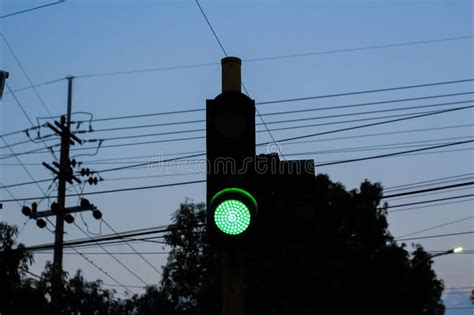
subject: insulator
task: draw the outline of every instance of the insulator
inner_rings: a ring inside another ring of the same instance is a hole
[[[80,206],[83,208],[89,208],[91,205],[91,203],[89,202],[90,201],[84,198],[82,198],[80,202]]]
[[[74,159],[73,158],[70,162],[70,164],[72,167],[76,167],[77,163],[78,162]]]
[[[32,211],[31,210],[29,207],[23,206],[21,212],[22,210],[22,214],[26,216],[30,216]]]
[[[37,213],[37,208],[38,206],[36,202],[33,202],[31,206],[32,206],[31,209],[31,210],[33,214]]]
[[[69,224],[73,223],[74,222],[74,218],[71,214],[67,214],[64,216],[64,220]]]
[[[42,219],[38,219],[37,221],[36,219],[36,223],[39,228],[43,228],[46,227],[46,221]]]
[[[50,207],[52,209],[50,210],[56,213],[60,211],[60,207],[58,203],[57,202],[53,202]]]
[[[97,210],[93,210],[92,212],[93,216],[96,220],[100,220],[102,218],[102,214],[101,211],[100,211],[96,209]]]

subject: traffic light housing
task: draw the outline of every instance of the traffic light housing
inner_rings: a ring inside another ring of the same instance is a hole
[[[255,101],[238,91],[225,91],[212,100],[207,100],[206,109],[207,183],[207,227],[211,242],[224,247],[231,247],[251,238],[254,233],[258,205],[255,195],[254,177],[255,178],[253,163],[255,158]]]

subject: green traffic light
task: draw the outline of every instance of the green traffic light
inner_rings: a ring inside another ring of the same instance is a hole
[[[250,209],[241,201],[233,199],[228,199],[220,203],[217,207],[214,214],[214,219],[217,226],[223,233],[231,235],[237,235],[243,232],[247,229],[250,224],[251,216]]]

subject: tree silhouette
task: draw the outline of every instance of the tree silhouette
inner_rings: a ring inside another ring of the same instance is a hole
[[[433,271],[431,256],[420,246],[410,255],[403,244],[395,242],[388,229],[386,205],[380,205],[383,188],[366,180],[356,189],[348,191],[342,184],[331,181],[327,175],[318,175],[308,187],[300,187],[294,183],[262,187],[259,202],[262,219],[259,223],[256,238],[242,250],[244,257],[246,315],[286,314],[314,314],[323,312],[332,314],[437,315],[445,314],[441,296],[444,286]],[[206,209],[204,203],[183,202],[172,218],[173,224],[163,239],[171,248],[160,285],[148,287],[145,293],[124,299],[115,298],[115,290],[104,289],[101,281],[87,282],[79,269],[70,279],[63,273],[64,294],[63,299],[63,314],[112,314],[213,315],[222,314],[222,251],[210,244],[206,230]],[[50,314],[48,301],[51,291],[51,263],[47,264],[39,279],[28,278],[28,268],[34,258],[28,253],[14,248],[25,248],[22,244],[15,245],[14,239],[18,232],[17,228],[0,222],[0,314]]]
[[[258,239],[248,246],[245,255],[247,314],[314,314],[326,309],[335,314],[362,313],[395,314],[441,314],[445,311],[441,301],[443,285],[432,270],[429,255],[419,246],[411,259],[403,244],[396,244],[388,229],[386,205],[380,205],[383,190],[381,185],[364,181],[357,190],[347,191],[342,184],[332,182],[327,175],[318,175],[315,179],[309,210],[297,205],[298,193],[273,195],[262,203],[274,216],[265,215],[266,221],[260,228]],[[175,230],[169,232],[165,239],[172,247],[164,272],[161,289],[175,308],[176,314],[220,314],[222,309],[222,285],[220,252],[209,245],[206,235],[199,226],[205,222],[204,204],[183,203],[173,217]],[[301,217],[296,211],[306,212]],[[294,192],[300,187],[293,187]]]

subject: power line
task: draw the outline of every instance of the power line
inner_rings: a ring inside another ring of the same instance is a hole
[[[426,236],[410,238],[396,239],[394,240],[396,241],[401,241],[416,240],[425,239],[436,238],[454,236],[465,235],[474,233],[474,231],[466,231],[464,232],[451,233],[443,234],[432,235]]]
[[[451,146],[459,145],[467,143],[472,143],[474,140],[467,140],[469,141],[464,141],[445,144],[427,147],[419,149],[404,151],[396,152],[388,154],[374,156],[361,158],[329,163],[321,164],[322,165],[338,164],[355,162],[357,161],[381,158],[409,153],[422,151]],[[196,180],[194,181],[157,185],[145,186],[133,187],[100,191],[90,192],[82,194],[70,194],[69,196],[91,195],[100,194],[122,192],[128,191],[143,190],[182,185],[202,183],[206,180]],[[15,199],[11,199],[1,200],[1,202],[24,201],[37,199],[38,198],[29,197],[27,198]],[[129,168],[129,166],[125,166],[112,169],[105,170],[106,171],[119,170]],[[452,199],[459,198],[459,196],[442,199],[438,199],[439,201]],[[411,203],[403,205],[404,206],[420,204],[425,202],[418,202],[416,203]],[[395,206],[391,206],[388,208],[394,208],[402,206],[400,204]],[[170,161],[183,158],[177,158],[175,159],[170,159],[167,161]],[[152,164],[154,162],[147,162],[146,165]],[[96,171],[102,173],[105,171]],[[452,185],[446,187],[452,188]],[[426,192],[426,190],[422,190],[421,192]],[[469,196],[474,196],[474,195],[466,195]]]
[[[111,254],[116,255],[162,255],[166,255],[170,253],[169,251],[165,252],[139,252],[137,253],[133,251],[134,252],[111,252]],[[88,255],[108,255],[107,253],[103,252],[84,252],[81,254]],[[50,250],[48,250],[43,252],[39,251],[35,252],[35,254],[50,254]],[[65,252],[62,254],[76,254],[78,253],[69,252]]]
[[[409,85],[387,88],[376,89],[359,91],[330,94],[315,96],[304,97],[284,99],[280,100],[266,101],[258,102],[259,105],[273,104],[282,103],[302,101],[318,99],[327,98],[331,98],[345,96],[351,96],[355,95],[376,93],[401,90],[428,87],[443,85],[447,85],[454,84],[470,82],[474,81],[471,77],[470,79],[466,79],[449,81],[438,82],[421,84],[413,85]]]
[[[45,86],[59,82],[60,82],[67,79],[67,77],[64,77],[56,79],[47,81],[46,81],[32,85],[35,87],[40,87]],[[13,90],[13,92],[18,92],[30,89],[32,88],[31,86],[27,86],[27,87],[18,88]],[[3,94],[11,94],[10,92],[6,92]]]
[[[136,278],[144,284],[147,285],[149,284],[139,276],[132,270],[122,262],[113,255],[105,248],[99,244],[97,243],[99,247],[111,257],[125,269],[130,273]],[[91,236],[78,225],[75,222],[74,224],[81,232],[87,236],[92,240],[94,240]]]
[[[316,165],[320,167],[325,166],[326,166],[356,162],[382,158],[405,154],[410,153],[418,152],[440,148],[453,146],[465,144],[474,142],[474,140],[467,140],[469,141],[464,141],[445,144],[417,149],[402,151],[386,154],[379,155],[360,158],[351,159],[325,163],[319,164]]]
[[[162,274],[153,264],[140,253],[128,242],[126,240],[125,243],[129,248],[133,250],[133,252],[140,256],[141,259],[146,262],[147,266],[148,265],[161,276]],[[115,229],[114,230],[108,222],[103,219],[102,219],[103,221],[109,228],[114,234],[119,235]]]
[[[462,222],[473,219],[474,217],[474,216],[468,216],[470,217],[466,217],[452,221],[444,223],[419,230],[406,234],[399,236],[399,238],[403,238],[417,234],[428,231],[436,229],[457,223]]]
[[[474,92],[459,92],[457,93],[453,93],[418,97],[395,99],[383,101],[368,102],[335,106],[331,106],[300,110],[283,111],[271,113],[262,113],[262,116],[280,115],[292,113],[298,113],[310,111],[315,111],[339,109],[348,108],[368,106],[394,103],[412,101],[431,99],[455,96],[469,95]],[[108,117],[100,118],[96,118],[91,121],[95,122],[117,120],[140,118],[145,118],[149,117],[179,114],[190,113],[204,111],[203,107],[202,109],[190,109],[174,111],[160,112],[156,112],[144,114]],[[265,104],[285,102],[287,100],[277,100],[265,102]],[[325,98],[324,94],[319,96],[308,97],[311,99]],[[299,98],[289,99],[289,101],[297,101]],[[443,82],[433,83],[434,84],[444,84],[448,81]],[[358,92],[347,92],[350,93],[362,93],[365,91],[360,91]],[[256,105],[261,105],[261,102],[256,102]],[[402,87],[395,87],[392,89],[397,89]],[[99,132],[103,130],[95,130]],[[87,122],[85,121],[77,121],[80,122]]]
[[[391,190],[389,191],[396,190],[400,190],[410,186],[420,186],[420,184],[425,184],[435,182],[437,183],[441,181],[463,177],[470,176],[474,175],[473,171],[472,173],[468,173],[457,175],[439,178],[434,179],[430,180],[421,181],[408,184],[405,184],[387,187],[388,188],[384,188],[384,191]]]
[[[276,141],[280,142],[284,142],[302,139],[323,135],[328,134],[365,128],[369,127],[397,122],[425,117],[435,115],[471,108],[473,106],[466,106],[468,107],[463,107],[439,111],[431,112],[424,114],[417,115],[401,118],[373,123],[355,126],[334,130],[309,134],[305,135],[286,138],[280,139]],[[264,142],[257,145],[266,145],[272,142]]]
[[[382,117],[361,119],[345,121],[343,123],[372,120],[376,120],[389,117],[398,117],[402,116],[402,118],[367,124],[355,126],[339,129],[303,135],[289,138],[277,139],[276,142],[285,142],[314,137],[329,134],[347,131],[369,127],[407,120],[419,118],[434,115],[473,108],[474,106],[467,106],[465,107],[460,107],[446,110],[436,111],[422,112],[416,115],[408,114],[394,115]],[[145,145],[148,144],[163,143],[179,141],[186,141],[200,139],[204,139],[206,136],[200,136],[198,137],[192,137],[160,140],[128,143],[111,145],[104,145],[100,148],[107,148],[127,146]],[[328,123],[311,125],[305,125],[292,127],[288,127],[272,129],[272,131],[279,130],[283,130],[301,128],[305,128],[324,125],[329,125],[343,122],[332,123]],[[261,146],[270,144],[274,141],[258,143],[257,146]],[[10,158],[13,156],[0,157],[0,160]],[[31,152],[23,152],[18,154],[16,155],[27,154]],[[80,150],[85,150],[83,149],[77,148]],[[134,167],[133,165],[128,167]]]
[[[461,37],[441,38],[442,39],[424,40],[407,42],[390,44],[369,46],[355,48],[351,48],[332,50],[321,51],[302,53],[293,54],[276,56],[272,57],[265,57],[257,58],[245,59],[246,62],[250,62],[261,61],[284,59],[302,57],[340,53],[359,51],[372,50],[377,49],[398,47],[416,45],[449,41],[457,40],[466,39],[472,38],[474,36],[459,36]]]
[[[0,16],[0,19],[12,16],[17,15],[28,12],[51,6],[65,2],[65,0],[60,0],[55,2],[54,2],[39,6],[38,6],[24,10],[19,11],[15,12]]]
[[[393,144],[382,145],[363,147],[356,147],[345,149],[307,152],[291,153],[287,155],[292,156],[309,155],[320,154],[328,154],[344,152],[344,153],[351,152],[378,150],[389,150],[398,148],[417,147],[421,145],[400,145],[405,143],[397,143]],[[149,161],[139,162],[143,165],[139,166],[134,161],[126,162],[121,161],[113,162],[104,162],[104,164],[127,164],[131,163],[134,165],[129,165],[106,170],[108,171],[117,171],[132,166],[136,169],[153,164],[175,161],[185,159],[181,155],[181,157],[165,160],[156,161],[156,163]],[[152,176],[138,176],[114,178],[107,178],[107,180],[141,179],[183,175],[183,176],[192,175],[198,175],[203,173],[201,172],[195,172],[187,174],[171,174]],[[53,179],[45,179],[31,182],[24,182],[2,186],[1,188],[8,188],[21,186],[50,181]],[[422,143],[445,140],[459,139],[468,137],[454,137],[456,138],[437,139],[421,141],[407,142],[409,143]],[[458,150],[451,150],[449,151],[437,151],[430,153],[424,153],[427,154],[436,154],[440,152],[454,152]],[[195,157],[205,155],[198,151],[194,151],[199,153],[191,156]],[[205,160],[189,160],[189,162],[202,162]],[[94,161],[87,161],[87,163],[94,164]],[[105,170],[97,171],[97,173],[104,172]],[[413,154],[406,154],[406,156],[415,155]],[[154,155],[149,157],[155,157]],[[115,160],[114,158],[109,160]],[[98,162],[96,164],[102,164]]]
[[[309,124],[278,128],[271,129],[268,131],[279,131],[293,129],[306,128],[355,122],[375,120],[379,119],[406,116],[416,114],[435,113],[433,112],[419,112],[409,114],[382,116],[378,117],[340,121],[307,125]],[[467,103],[473,101],[461,101],[463,102],[458,102],[435,104],[409,108],[383,110],[379,111],[356,113],[318,117],[283,120],[271,122],[267,124],[284,123],[316,119],[331,118],[345,116],[374,113],[386,111],[394,111],[419,108],[423,107],[440,106]],[[204,139],[206,136],[195,136],[197,137],[175,138],[151,141],[137,142],[129,144],[107,145],[102,146],[102,148],[107,148],[118,147],[126,145],[142,145],[158,143],[162,143],[180,141],[187,141],[200,139]],[[142,137],[156,136],[182,133],[201,132],[205,131],[205,129],[196,129],[190,130],[168,132],[154,133],[148,134],[106,138],[94,140],[110,141]],[[161,126],[166,126],[187,123],[204,122],[204,120],[196,120],[192,121],[186,121],[137,126],[119,127],[104,129],[97,131],[107,131],[134,128],[141,128]],[[48,150],[37,149],[19,153],[16,154],[19,155],[50,152],[49,151],[52,147],[47,147]],[[0,159],[4,159],[12,157],[10,154],[6,156],[0,156]],[[78,148],[72,150],[89,150],[92,148]],[[264,130],[257,130],[257,132],[264,132]],[[19,142],[17,144],[21,144],[24,142]],[[458,111],[458,108],[453,109]]]
[[[391,205],[386,208],[396,208],[414,205],[429,203],[433,203],[434,202],[450,200],[463,198],[470,197],[474,196],[474,194],[465,194],[467,195],[463,195],[450,197],[435,199],[428,200],[416,202],[409,203],[396,205]],[[394,212],[405,211],[408,209],[402,209],[400,210],[394,210],[388,211],[389,213]]]
[[[382,196],[382,199],[386,199],[391,198],[403,196],[417,194],[434,191],[449,189],[458,187],[469,186],[474,184],[474,181],[470,181],[472,182],[467,182],[456,184],[431,188],[420,190],[406,192],[398,193],[399,194],[386,195]]]
[[[64,246],[74,248],[78,246],[93,245],[91,246],[97,247],[100,243],[100,245],[109,244],[104,242],[117,241],[123,243],[123,239],[126,238],[130,239],[130,238],[138,236],[142,236],[156,234],[161,234],[173,231],[188,230],[190,229],[180,229],[170,225],[164,228],[160,227],[150,228],[145,230],[141,229],[118,233],[120,235],[106,235],[99,237],[93,238],[89,236],[87,237],[89,238],[68,241],[64,242]],[[54,244],[49,243],[45,244],[30,246],[24,249],[30,251],[40,251],[49,250],[54,248]],[[199,225],[191,229],[201,227],[204,225]],[[153,238],[163,237],[161,236],[155,236]],[[135,239],[138,240],[143,240],[141,239]]]
[[[215,38],[223,52],[226,57],[228,57],[228,55],[225,49],[216,33],[205,12],[201,6],[198,0],[195,0],[195,1],[207,23]],[[260,113],[257,107],[255,107],[256,112],[269,135],[283,159],[285,158],[279,146],[276,144],[275,139],[271,132],[268,128],[267,124]],[[244,90],[249,97],[250,97],[250,95],[246,87],[242,81],[241,85]]]
[[[220,40],[215,31],[208,18],[207,17],[198,0],[195,0],[195,1],[201,12],[207,23],[215,38],[224,54],[227,58],[228,55]]]
[[[421,209],[426,208],[431,208],[434,206],[432,205],[428,205],[426,206],[412,207],[399,210],[391,211],[387,211],[390,213],[394,213],[403,212]],[[441,206],[446,205],[457,204],[461,203],[470,202],[474,201],[474,199],[465,199],[467,200],[456,201],[441,203],[437,203],[436,206]]]
[[[440,130],[461,128],[470,127],[474,126],[474,124],[467,124],[463,125],[454,125],[438,127],[418,129],[402,130],[391,132],[375,133],[359,135],[332,138],[318,139],[302,141],[297,141],[286,144],[291,145],[309,143],[329,141],[344,140],[349,139],[370,137],[377,136],[389,135],[420,132]],[[108,161],[122,160],[126,159],[143,158],[155,158],[159,155],[155,154],[153,155],[142,155],[136,156],[120,157],[104,159],[92,160],[88,160],[87,163],[103,162]],[[189,154],[204,153],[204,151],[189,151],[188,152],[170,153],[166,154],[162,154],[159,156],[182,155]],[[391,189],[391,187],[385,189]]]
[[[14,58],[29,83],[34,92],[40,101],[40,102],[46,111],[50,116],[52,115],[42,98],[38,92],[31,79],[26,71],[24,67],[15,53],[13,49],[2,32],[0,32],[0,38],[1,36],[8,49]],[[61,2],[63,1],[58,1]]]
[[[72,249],[84,259],[98,270],[104,274],[108,277],[118,285],[124,289],[124,290],[130,294],[134,294],[129,289],[114,277],[112,276],[106,271],[102,268],[100,267],[91,260],[86,256],[75,249],[73,247]]]
[[[430,108],[443,106],[447,106],[472,103],[474,100],[467,100],[465,101],[451,102],[432,104],[399,108],[380,110],[359,112],[342,114],[299,118],[289,119],[266,122],[265,125],[276,124],[295,122],[326,119],[344,117],[363,115],[367,115],[379,113],[392,112],[410,110],[425,108]],[[92,132],[116,131],[121,130],[139,129],[154,127],[172,126],[185,124],[204,123],[206,120],[193,120],[161,123],[142,125],[144,124],[138,125],[127,126],[96,129]],[[101,140],[114,140],[134,138],[178,134],[186,133],[203,132],[206,130],[202,128],[200,129],[181,130],[175,131],[154,133],[106,138],[101,138]],[[340,122],[332,122],[328,124],[346,123],[345,121]],[[265,124],[262,123],[257,123],[257,126]],[[16,144],[22,144],[25,142],[19,142]],[[261,129],[256,132],[263,132]],[[280,130],[278,129],[269,129],[272,130]],[[292,129],[296,127],[288,127]],[[265,114],[261,115],[265,117]],[[370,119],[376,119],[375,117]],[[352,120],[347,122],[353,122]]]
[[[243,59],[244,62],[254,62],[269,61],[293,58],[310,56],[331,54],[353,52],[360,51],[375,50],[398,47],[435,43],[452,41],[469,39],[474,36],[456,36],[458,37],[437,38],[439,39],[424,40],[377,45],[331,50],[307,52],[303,53],[274,56],[259,57]],[[147,68],[126,70],[110,72],[90,73],[76,76],[76,78],[88,78],[109,76],[122,75],[151,72],[176,70],[185,69],[199,68],[213,66],[219,66],[219,63],[212,62],[214,63],[206,63],[182,65],[168,66]]]

